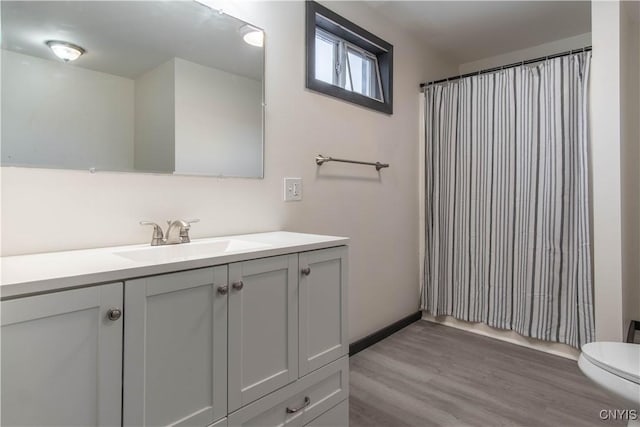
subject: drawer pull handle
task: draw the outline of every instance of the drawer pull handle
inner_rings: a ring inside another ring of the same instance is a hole
[[[302,406],[301,407],[292,409],[288,407],[286,408],[286,412],[289,414],[297,413],[305,408],[310,405],[311,401],[309,397],[307,396],[305,396],[304,402]]]
[[[242,289],[243,289],[244,285],[245,284],[241,281],[237,281],[239,282],[234,282],[232,285],[233,289],[238,290],[238,291]]]
[[[226,295],[228,292],[228,287],[225,283],[225,285],[222,285],[218,286],[217,291],[220,295]]]
[[[311,271],[310,267],[306,267],[306,268],[301,269],[301,273],[306,276],[309,276],[311,272]]]

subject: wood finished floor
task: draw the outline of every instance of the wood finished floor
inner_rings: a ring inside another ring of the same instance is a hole
[[[420,320],[350,358],[350,427],[387,426],[391,427],[420,426],[601,426],[626,425],[626,422],[599,421],[600,409],[622,409],[619,405],[582,375],[575,361],[456,329]]]

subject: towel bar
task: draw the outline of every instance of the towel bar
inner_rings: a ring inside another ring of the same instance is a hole
[[[317,165],[321,165],[327,162],[333,161],[338,162],[358,164],[374,166],[378,172],[383,168],[388,168],[389,164],[385,163],[375,162],[366,162],[362,161],[350,160],[335,158],[328,156],[318,155],[315,159]]]

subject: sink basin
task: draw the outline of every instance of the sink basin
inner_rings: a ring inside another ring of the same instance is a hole
[[[136,262],[155,263],[163,263],[193,259],[204,258],[236,252],[268,248],[269,244],[236,239],[226,239],[224,240],[196,241],[190,243],[182,244],[138,248],[123,250],[114,253],[114,254]]]

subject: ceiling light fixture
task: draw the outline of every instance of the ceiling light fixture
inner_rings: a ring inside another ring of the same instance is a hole
[[[264,32],[261,30],[250,25],[246,24],[241,27],[240,31],[243,37],[243,39],[247,44],[258,47],[263,47],[264,43]]]
[[[46,41],[46,45],[50,48],[57,57],[61,59],[65,62],[73,61],[79,58],[79,57],[86,52],[83,48],[74,44],[62,41],[50,40]]]

